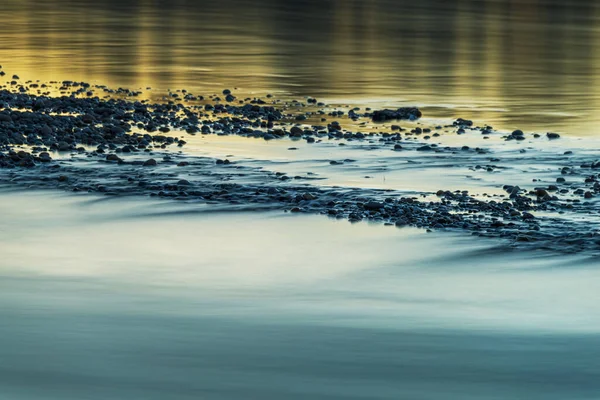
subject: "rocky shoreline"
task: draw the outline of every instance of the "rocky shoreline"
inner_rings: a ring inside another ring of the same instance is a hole
[[[527,135],[518,129],[506,135],[488,126],[476,127],[472,121],[459,118],[449,125],[417,126],[413,123],[423,116],[419,108],[409,107],[392,110],[332,110],[315,99],[286,102],[272,97],[237,99],[231,90],[208,96],[193,95],[184,90],[170,93],[160,102],[141,99],[143,93],[124,89],[115,90],[80,82],[22,82],[15,75],[7,86],[0,88],[0,184],[11,187],[44,188],[118,196],[149,196],[188,202],[223,203],[266,206],[291,212],[322,214],[355,222],[369,220],[389,225],[464,231],[479,236],[504,238],[517,247],[529,247],[564,252],[600,251],[600,224],[584,220],[587,215],[597,214],[595,199],[600,193],[600,162],[590,157],[566,159],[557,164],[555,183],[542,185],[536,182],[527,188],[509,184],[503,185],[504,195],[487,196],[441,189],[436,192],[410,196],[400,190],[395,191],[347,187],[325,187],[313,185],[305,178],[248,166],[229,160],[194,156],[185,152],[186,135],[235,135],[266,140],[303,140],[310,144],[329,140],[363,142],[396,152],[409,152],[417,158],[425,153],[442,154],[450,160],[457,154],[474,154],[488,156],[489,164],[476,166],[487,171],[495,171],[503,161],[490,147],[442,146],[431,141],[444,134],[478,133],[508,141],[523,141]],[[538,140],[556,140],[560,135],[550,132],[545,135],[529,134],[528,138]],[[407,129],[395,124],[408,120],[413,126]]]

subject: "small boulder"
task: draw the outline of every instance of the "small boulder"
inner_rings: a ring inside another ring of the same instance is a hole
[[[376,201],[368,201],[364,206],[365,209],[371,211],[377,211],[383,208],[384,206],[384,204]]]
[[[307,192],[302,195],[303,200],[308,200],[306,201],[315,200],[317,197],[311,193]]]

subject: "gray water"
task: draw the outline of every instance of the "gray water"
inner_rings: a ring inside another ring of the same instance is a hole
[[[0,400],[130,399],[600,399],[600,296],[597,289],[600,273],[596,258],[513,250],[504,241],[332,220],[322,217],[164,202],[150,199],[112,199],[59,193],[2,190],[0,198]],[[60,0],[3,0],[0,30],[0,65],[24,79],[81,80],[118,87],[151,88],[158,94],[185,87],[201,95],[237,87],[237,95],[274,93],[282,99],[313,96],[336,105],[378,106],[420,105],[431,123],[460,116],[506,129],[565,132],[560,142],[528,143],[527,159],[516,142],[489,145],[507,161],[507,170],[497,174],[467,169],[474,161],[428,157],[410,165],[404,155],[382,150],[358,151],[360,143],[339,149],[336,143],[297,144],[298,152],[288,152],[289,142],[259,142],[230,137],[190,137],[187,152],[295,174],[315,173],[315,184],[417,191],[467,189],[496,193],[507,182],[527,186],[535,178],[548,183],[557,175],[556,163],[566,148],[587,159],[594,156],[600,107],[598,56],[600,5],[586,1],[342,1],[242,1]],[[357,158],[355,165],[330,166],[329,159]],[[483,138],[468,136],[470,146],[484,145]],[[454,135],[439,139],[456,145]]]
[[[600,393],[598,282],[600,273],[594,259],[512,251],[493,241],[473,243],[469,237],[338,221],[321,217],[235,211],[202,206],[195,207],[150,200],[129,200],[32,192],[4,192],[0,198],[4,215],[0,238],[0,320],[0,392],[5,399],[284,399],[596,399]]]

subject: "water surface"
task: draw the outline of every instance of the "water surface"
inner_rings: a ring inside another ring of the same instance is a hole
[[[600,392],[599,373],[600,300],[595,283],[600,277],[594,261],[581,257],[553,257],[544,253],[511,252],[493,240],[474,243],[468,237],[370,225],[277,213],[245,213],[200,206],[194,208],[163,202],[15,192],[0,195],[0,205],[6,213],[0,236],[0,320],[0,392],[12,400],[139,399],[411,399],[594,399]]]
[[[600,396],[598,261],[586,257],[511,250],[505,242],[458,235],[331,220],[324,217],[250,211],[242,205],[233,207],[34,192],[1,192],[0,241],[0,393],[11,400],[198,399],[594,399]],[[131,88],[152,87],[156,93],[185,88],[200,94],[238,87],[236,93],[298,98],[310,95],[337,105],[380,106],[419,105],[430,119],[442,121],[459,116],[493,124],[496,128],[567,132],[567,136],[594,136],[600,119],[598,3],[585,1],[402,1],[380,0],[316,1],[56,0],[4,0],[0,28],[0,63],[9,74],[18,73],[23,79],[78,80]],[[422,155],[413,167],[411,156],[357,142],[342,148],[332,141],[312,145],[288,141],[271,142],[196,135],[185,148],[192,154],[230,159],[243,165],[320,178],[314,184],[431,192],[442,189],[500,192],[503,184],[554,183],[565,148],[575,150],[573,157],[594,157],[595,140],[567,139],[552,143],[528,142],[491,144],[506,165],[499,173],[474,169],[488,157]],[[469,146],[485,145],[484,139],[468,134]],[[437,139],[451,145],[464,144],[451,135]],[[347,158],[357,161],[333,166],[328,161]]]
[[[496,0],[424,1],[361,0],[293,1],[269,0],[246,1],[132,0],[56,0],[4,0],[0,32],[0,61],[9,71],[29,79],[82,80],[128,88],[189,89],[202,93],[237,87],[240,93],[263,95],[270,91],[293,98],[312,95],[331,103],[382,106],[409,104],[424,107],[428,116],[472,118],[505,129],[519,128],[544,132],[553,130],[575,135],[596,135],[600,116],[600,69],[600,5],[596,2],[584,0],[563,1],[553,0],[501,1]]]

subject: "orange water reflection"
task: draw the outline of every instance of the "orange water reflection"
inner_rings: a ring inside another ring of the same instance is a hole
[[[309,95],[335,102],[384,105],[415,104],[425,107],[429,116],[464,116],[505,128],[520,127],[529,130],[555,130],[578,135],[595,134],[600,118],[600,93],[598,88],[600,49],[599,6],[596,2],[581,1],[530,0],[526,1],[462,0],[451,2],[428,0],[417,2],[384,0],[316,1],[225,0],[217,2],[182,0],[103,0],[92,2],[81,0],[3,0],[3,21],[0,27],[0,61],[9,73],[17,73],[23,78],[47,80],[83,80],[133,88],[151,87],[163,90],[181,88],[204,92],[238,86],[242,92],[261,94],[273,92],[296,97]]]

